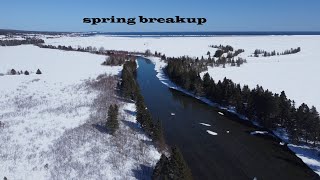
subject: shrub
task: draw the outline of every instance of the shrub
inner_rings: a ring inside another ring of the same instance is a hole
[[[36,72],[36,74],[42,74],[42,73],[39,68]]]

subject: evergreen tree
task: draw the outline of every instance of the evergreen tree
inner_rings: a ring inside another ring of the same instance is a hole
[[[138,91],[138,86],[135,80],[136,74],[136,68],[137,66],[135,61],[126,61],[123,67],[123,68],[121,76],[122,80],[121,85],[121,92],[124,97],[127,98],[134,100]]]
[[[223,53],[223,51],[219,49],[215,52],[214,57],[221,57]]]
[[[300,127],[296,129],[299,131],[297,132],[299,137],[303,137],[307,143],[308,139],[308,130],[310,127],[310,122],[309,124],[310,119],[309,108],[306,104],[302,103],[299,107],[296,114],[297,122],[297,127]]]
[[[110,133],[110,134],[114,135],[114,134],[119,127],[118,116],[118,107],[115,103],[115,105],[110,105],[108,111],[108,115],[106,125],[106,127]]]
[[[314,106],[312,106],[312,108],[310,110],[310,119],[311,123],[310,130],[310,140],[312,140],[315,147],[317,141],[319,141],[320,137],[320,121],[319,114]]]
[[[153,130],[153,138],[156,142],[157,146],[161,149],[164,149],[166,145],[165,146],[165,141],[163,132],[163,128],[159,119],[155,124]]]
[[[286,124],[286,129],[288,133],[289,137],[289,139],[293,142],[298,142],[299,137],[298,134],[297,111],[295,107],[295,103],[293,100],[290,110],[290,114],[289,118],[290,117],[287,123]]]
[[[278,119],[279,119],[278,123],[279,122],[281,126],[286,126],[287,122],[288,120],[289,122],[290,115],[290,111],[291,105],[289,100],[288,100],[284,91],[282,91],[279,98],[279,114]]]
[[[192,176],[191,172],[180,151],[177,147],[173,147],[175,148],[172,148],[172,153],[170,157],[169,168],[170,166],[169,172],[170,170],[170,176],[173,178],[171,179],[182,180],[189,180],[193,179]]]
[[[163,154],[162,154],[159,161],[157,162],[154,170],[152,176],[152,180],[165,180],[170,179],[169,172],[169,166],[168,168],[169,163],[169,159]]]
[[[16,75],[17,73],[15,69],[12,69],[10,72],[11,75]]]
[[[202,82],[203,86],[203,89],[206,96],[208,96],[210,92],[210,87],[211,81],[210,81],[211,79],[209,74],[208,72],[204,74],[203,79],[203,84]]]
[[[180,151],[178,148],[175,147],[171,149],[171,153],[170,158],[168,158],[164,155],[162,155],[155,168],[152,177],[153,180],[161,180],[165,179],[172,180],[192,180],[192,174]]]

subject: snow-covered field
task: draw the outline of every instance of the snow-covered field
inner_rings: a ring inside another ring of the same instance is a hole
[[[248,63],[243,65],[239,69],[238,67],[218,68],[209,68],[210,75],[216,80],[220,80],[226,77],[231,79],[237,83],[246,84],[253,88],[258,84],[276,93],[280,93],[284,89],[289,99],[295,100],[298,105],[304,102],[311,106],[313,105],[320,110],[320,96],[317,95],[320,90],[320,86],[316,83],[320,72],[318,67],[320,64],[320,53],[316,53],[320,40],[320,36],[227,36],[205,37],[128,37],[93,36],[89,37],[66,37],[51,39],[45,39],[45,43],[55,45],[70,45],[74,47],[81,46],[94,46],[98,48],[102,46],[106,49],[137,51],[144,51],[149,49],[153,52],[156,51],[164,53],[168,56],[179,56],[188,55],[192,57],[205,57],[209,50],[213,55],[216,50],[208,45],[230,45],[237,49],[243,49],[246,51],[238,56],[248,59]],[[247,57],[253,54],[255,49],[262,49],[267,51],[271,51],[275,50],[281,52],[287,49],[301,47],[301,52],[292,55],[268,57]]]
[[[310,106],[314,105],[319,111],[320,107],[320,97],[318,94],[320,87],[317,83],[317,78],[320,74],[318,70],[320,55],[317,50],[320,40],[320,36],[244,36],[190,37],[121,37],[102,36],[82,37],[66,37],[68,36],[51,39],[44,39],[46,44],[71,46],[76,47],[80,46],[84,47],[89,46],[98,47],[103,47],[107,49],[135,51],[144,51],[148,49],[164,53],[168,56],[179,56],[188,55],[192,57],[198,57],[205,56],[209,50],[213,55],[216,50],[208,45],[230,45],[237,49],[245,49],[244,53],[240,54],[240,57],[246,58],[248,62],[240,67],[229,67],[225,68],[209,67],[208,71],[215,80],[220,80],[226,77],[231,79],[237,83],[246,84],[253,88],[258,84],[276,93],[280,93],[284,89],[288,98],[295,100],[298,106],[304,102]],[[310,147],[297,146],[289,144],[288,146],[308,165],[320,175],[320,161],[317,150],[308,150]],[[301,47],[301,52],[291,55],[268,57],[250,57],[255,49],[262,49],[268,51],[274,51],[281,52],[287,49]],[[174,88],[178,88],[168,80],[160,70],[166,65],[157,58],[150,58],[156,65],[155,69],[158,73],[158,78],[165,84]],[[39,67],[33,67],[33,71]],[[201,100],[206,101],[203,97]],[[6,70],[10,69],[7,66]]]
[[[111,78],[107,75],[116,75],[122,70],[121,66],[108,67],[99,65],[104,61],[104,56],[95,55],[87,53],[73,52],[68,52],[57,50],[43,49],[29,45],[9,47],[0,47],[0,73],[5,75],[0,76],[0,119],[1,123],[0,132],[0,178],[6,177],[10,179],[136,179],[150,176],[152,168],[160,156],[149,139],[145,137],[135,120],[135,104],[120,102],[114,93],[115,86],[111,83],[102,89],[97,88],[97,77],[101,74],[107,74],[102,77]],[[117,136],[113,137],[104,131],[103,125],[106,119],[106,114],[108,105],[115,102],[120,103],[120,114],[121,124]],[[31,75],[6,75],[7,71],[14,69],[20,71],[29,71]],[[42,71],[41,75],[34,74],[38,68]]]

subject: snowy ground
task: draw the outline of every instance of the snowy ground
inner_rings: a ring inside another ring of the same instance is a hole
[[[98,49],[101,45],[106,49],[124,50],[133,51],[144,51],[148,49],[164,53],[168,56],[179,56],[188,55],[192,57],[198,57],[205,56],[209,50],[213,55],[216,50],[207,46],[212,45],[230,45],[237,49],[245,49],[244,53],[240,54],[240,57],[246,58],[248,62],[240,67],[215,68],[209,67],[207,72],[216,80],[221,80],[225,77],[232,79],[236,83],[246,84],[253,88],[258,84],[276,93],[280,93],[283,89],[289,98],[296,101],[297,106],[304,102],[310,106],[314,105],[319,111],[320,107],[320,96],[317,95],[320,90],[317,78],[320,74],[318,70],[320,55],[317,50],[320,40],[320,36],[226,36],[204,37],[122,37],[98,36],[90,37],[64,37],[45,40],[47,44],[58,45],[69,45],[76,47],[79,45],[83,47],[88,46],[96,46]],[[310,150],[304,146],[296,146],[288,145],[307,165],[320,175],[320,159],[318,150]],[[301,52],[291,55],[267,57],[250,57],[255,49],[262,49],[268,51],[274,51],[281,52],[287,49],[301,47]],[[155,69],[158,73],[158,77],[162,82],[168,86],[182,91],[188,94],[191,94],[174,85],[163,73],[161,69],[166,65],[157,58],[150,58],[156,65]],[[215,104],[200,97],[195,97],[212,105]]]
[[[135,121],[135,107],[133,103],[123,103],[115,96],[114,91],[115,86],[110,82],[103,89],[99,88],[96,78],[103,73],[107,81],[110,75],[116,75],[122,70],[121,66],[112,67],[100,66],[106,57],[87,53],[67,52],[58,50],[42,49],[29,45],[10,47],[0,47],[0,73],[5,74],[0,77],[0,121],[4,124],[0,128],[0,177],[6,177],[10,179],[138,179],[150,176],[151,169],[159,158],[160,154],[156,150],[149,139],[145,137]],[[116,137],[112,137],[103,129],[108,105],[117,101],[120,105],[120,116],[121,122],[120,129]],[[19,70],[31,72],[29,76],[23,75],[5,75],[12,68]],[[34,74],[37,69],[41,70],[43,74],[39,75]]]

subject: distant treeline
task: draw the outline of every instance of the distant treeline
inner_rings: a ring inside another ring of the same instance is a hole
[[[129,99],[136,101],[136,110],[137,112],[136,119],[148,136],[152,138],[158,148],[164,150],[166,145],[161,124],[159,120],[155,122],[152,117],[144,102],[144,99],[140,91],[139,85],[136,81],[137,69],[137,65],[135,61],[126,61],[124,64],[121,76],[122,80],[120,86],[122,96]],[[183,179],[188,180],[192,179],[191,171],[188,166],[178,148],[171,148],[171,154],[169,158],[163,154],[161,157],[154,170],[152,177],[153,180],[172,179]]]
[[[290,50],[286,50],[282,52],[276,52],[275,50],[270,52],[264,51],[266,50],[257,49],[255,50],[253,54],[254,54],[254,57],[259,57],[261,55],[264,57],[275,56],[284,55],[293,54],[297,53],[301,51],[301,48],[299,47],[297,48],[291,48]]]
[[[203,96],[212,101],[222,105],[235,107],[236,111],[252,120],[255,120],[265,127],[271,130],[281,127],[285,129],[288,134],[291,141],[295,143],[302,142],[312,142],[314,145],[319,144],[320,138],[320,121],[319,114],[314,106],[310,107],[303,103],[296,109],[295,102],[287,98],[285,92],[283,91],[279,94],[266,90],[259,86],[251,90],[248,86],[241,86],[240,84],[236,84],[229,79],[224,78],[224,81],[215,82],[207,72],[204,76],[202,80],[199,74],[199,71],[190,66],[191,62],[185,59],[168,59],[168,64],[164,71],[173,82],[187,90],[188,90],[199,96]]]
[[[134,52],[115,50],[106,50],[102,47],[98,48],[90,46],[86,47],[83,47],[79,46],[76,48],[71,47],[73,46],[65,46],[61,45],[55,46],[51,45],[37,44],[37,46],[41,48],[56,49],[67,51],[90,52],[88,53],[110,56],[106,58],[105,62],[102,63],[102,65],[121,65],[123,64],[125,60],[130,60],[135,59],[135,56],[138,55],[144,55],[144,53],[140,52]]]
[[[26,38],[21,40],[19,39],[14,39],[0,40],[0,46],[15,46],[27,44],[39,44],[44,43],[44,40],[36,38]]]

